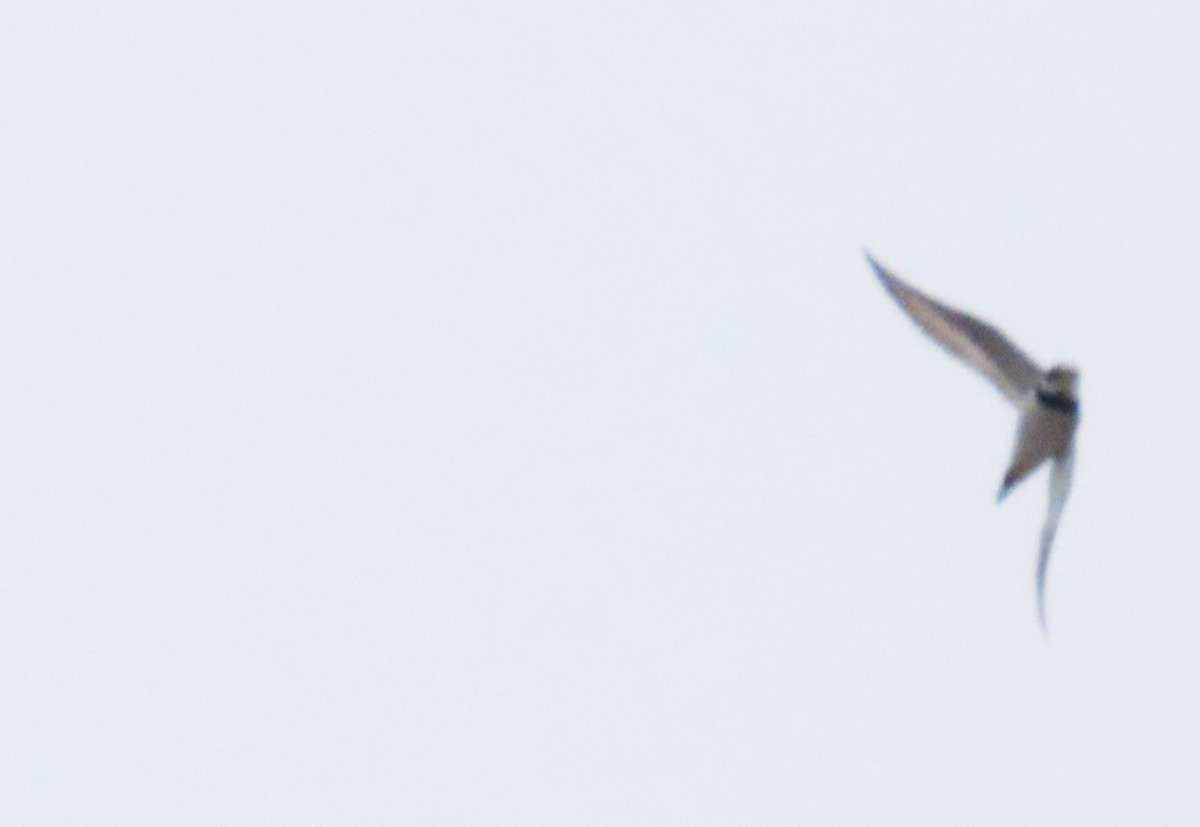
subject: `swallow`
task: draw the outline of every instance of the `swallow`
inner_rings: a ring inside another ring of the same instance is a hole
[[[971,315],[941,303],[908,284],[881,265],[868,252],[867,259],[885,289],[922,331],[953,355],[988,379],[1017,410],[1019,415],[1015,445],[997,496],[999,503],[1010,491],[1048,460],[1051,464],[1048,509],[1041,533],[1036,572],[1037,613],[1042,630],[1047,631],[1044,598],[1047,567],[1056,531],[1070,490],[1074,461],[1074,436],[1080,419],[1079,370],[1068,364],[1058,364],[1045,371],[997,328]]]

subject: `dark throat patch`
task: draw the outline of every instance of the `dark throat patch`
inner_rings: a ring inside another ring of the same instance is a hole
[[[1040,388],[1036,392],[1036,397],[1039,403],[1053,410],[1058,411],[1063,413],[1074,414],[1078,412],[1078,401],[1070,396],[1053,394]]]

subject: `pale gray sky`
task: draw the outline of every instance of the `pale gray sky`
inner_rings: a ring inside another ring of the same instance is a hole
[[[1200,161],[1200,20],[1191,4],[733,3],[9,3],[0,14],[0,273],[3,492],[0,498],[1,822],[8,824],[1193,824],[1200,816],[1200,556],[1197,552]],[[1084,371],[1079,459],[1048,582],[1049,641],[1036,623],[1032,574],[1047,485],[1044,471],[995,506],[1015,418],[993,390],[924,340],[885,295],[861,257],[864,246],[923,289],[998,323],[1041,361],[1074,360]]]

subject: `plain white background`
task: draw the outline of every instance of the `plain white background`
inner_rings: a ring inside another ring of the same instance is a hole
[[[9,3],[0,14],[0,383],[0,656],[0,821],[10,824],[1183,824],[1200,818],[1198,443],[1200,59],[1191,4],[733,3],[45,3]],[[864,246],[923,289],[1001,325],[1041,361],[1073,360],[1083,371],[1079,462],[1048,578],[1049,640],[1037,628],[1032,574],[1047,485],[1044,471],[994,505],[1016,418],[992,389],[923,339],[882,291],[861,257]]]

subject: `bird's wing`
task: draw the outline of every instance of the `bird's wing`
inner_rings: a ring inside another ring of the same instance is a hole
[[[1050,478],[1048,510],[1041,534],[1036,578],[1038,613],[1043,632],[1046,631],[1044,596],[1047,567],[1058,524],[1068,496],[1071,484],[1074,464],[1074,450],[1071,446],[1065,454],[1053,461]]]
[[[867,259],[890,294],[922,330],[951,353],[988,378],[1009,401],[1020,407],[1024,398],[1036,389],[1042,370],[1002,333],[987,323],[940,303],[905,283],[867,254]]]

